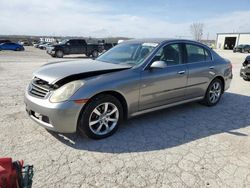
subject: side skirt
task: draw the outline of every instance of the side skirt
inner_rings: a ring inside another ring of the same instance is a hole
[[[143,114],[159,110],[175,106],[191,102],[203,100],[202,99],[205,97],[203,96],[199,97],[198,97],[182,101],[174,103],[169,104],[156,107],[140,111],[133,113],[128,117],[133,117]]]

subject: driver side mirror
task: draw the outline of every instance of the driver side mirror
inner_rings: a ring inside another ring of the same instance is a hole
[[[167,66],[166,62],[162,61],[155,61],[151,64],[150,69],[162,69],[167,67]]]

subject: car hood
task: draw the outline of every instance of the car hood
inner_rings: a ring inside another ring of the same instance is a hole
[[[53,84],[65,78],[70,77],[72,78],[72,75],[75,79],[76,75],[79,79],[98,75],[116,71],[132,68],[128,65],[121,65],[103,62],[95,60],[87,59],[89,60],[75,61],[69,61],[59,62],[49,63],[44,65],[39,69],[33,73],[34,76],[41,79],[46,81],[50,84]]]

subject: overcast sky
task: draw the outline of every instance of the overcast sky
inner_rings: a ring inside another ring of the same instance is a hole
[[[190,1],[184,0],[93,0],[0,0],[0,35],[7,34],[42,35],[59,35],[103,37],[114,36],[120,36],[136,38],[151,37],[177,37],[190,38],[190,24],[194,22],[200,22],[204,23],[204,39],[209,34],[209,39],[215,39],[218,32],[250,32],[250,0],[231,1],[227,0],[194,0]]]

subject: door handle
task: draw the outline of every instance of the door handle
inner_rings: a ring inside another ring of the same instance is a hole
[[[214,69],[214,66],[210,66],[209,69]]]
[[[183,74],[187,71],[179,71],[178,74]]]

